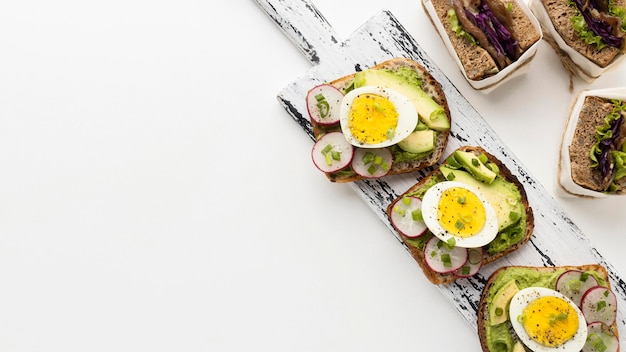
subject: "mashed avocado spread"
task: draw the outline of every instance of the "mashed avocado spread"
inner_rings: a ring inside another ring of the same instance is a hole
[[[486,297],[487,307],[493,302],[495,296],[499,289],[512,280],[514,280],[520,290],[529,287],[542,287],[555,289],[557,278],[567,269],[563,269],[547,272],[541,272],[531,268],[526,268],[513,267],[502,270],[490,287]],[[512,329],[511,325],[509,321],[492,326],[487,320],[485,327],[487,342],[490,351],[495,352],[511,352],[516,339],[511,333]],[[600,285],[606,286],[607,284],[600,274],[594,271],[588,271],[587,273],[594,276]]]

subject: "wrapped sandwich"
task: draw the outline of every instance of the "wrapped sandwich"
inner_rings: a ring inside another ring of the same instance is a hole
[[[468,81],[473,87],[484,92],[489,92],[504,81],[526,72],[542,36],[541,27],[524,2],[513,0],[422,0],[423,6],[447,48]]]
[[[584,91],[578,95],[572,106],[563,136],[559,155],[558,190],[560,194],[564,195],[590,197],[604,197],[610,195],[618,195],[626,193],[626,126],[624,122],[626,118],[626,88],[609,89]]]
[[[626,0],[531,0],[528,5],[541,24],[544,29],[544,37],[556,51],[564,65],[570,72],[572,76],[576,75],[589,82],[593,81],[607,70],[616,65],[624,55],[624,37],[626,33]]]

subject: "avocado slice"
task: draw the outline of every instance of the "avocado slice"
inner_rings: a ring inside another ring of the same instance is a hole
[[[475,154],[468,151],[456,150],[453,154],[456,161],[461,165],[478,180],[488,184],[491,184],[495,179],[497,175],[494,171],[487,167],[484,163],[480,161],[479,157]]]
[[[489,305],[489,319],[490,325],[497,325],[502,323],[508,320],[508,311],[509,303],[513,297],[519,290],[519,289],[514,278],[506,283],[497,291]]]
[[[405,151],[416,154],[428,152],[434,149],[435,145],[436,135],[436,131],[428,129],[426,130],[420,130],[412,132],[410,135],[398,143],[398,146]]]
[[[526,351],[523,345],[520,341],[516,341],[515,346],[514,344],[512,352],[524,352]]]
[[[356,73],[354,81],[355,88],[363,86],[378,86],[391,89],[406,96],[415,106],[420,120],[426,124],[429,128],[438,131],[445,131],[450,129],[450,122],[443,108],[419,87],[400,76],[385,70],[369,69]]]
[[[491,184],[487,184],[478,180],[468,172],[460,169],[454,169],[445,165],[441,165],[440,170],[446,179],[461,182],[474,188],[482,194],[495,210],[498,221],[498,230],[499,232],[516,223],[519,219],[523,211],[523,205],[521,201],[521,194],[515,185],[500,177],[495,178]]]

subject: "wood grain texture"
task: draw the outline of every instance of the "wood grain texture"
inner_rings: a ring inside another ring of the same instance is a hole
[[[448,100],[453,121],[448,145],[444,157],[462,145],[480,145],[502,161],[523,184],[535,216],[535,229],[530,242],[513,254],[487,265],[474,278],[457,280],[454,284],[438,286],[441,292],[475,330],[480,294],[488,276],[501,266],[510,265],[550,266],[598,263],[606,267],[609,273],[612,287],[618,298],[618,329],[626,332],[626,284],[611,264],[606,261],[550,194],[517,159],[508,148],[438,67],[433,64],[427,55],[391,12],[385,10],[377,13],[345,40],[340,40],[328,22],[309,0],[254,0],[314,65],[312,69],[278,93],[277,99],[313,142],[313,135],[306,110],[305,99],[307,91],[315,85],[358,71],[395,57],[408,57],[422,64],[440,82]],[[415,173],[355,182],[352,187],[401,243],[400,238],[389,222],[385,212],[389,203],[433,169],[427,169]]]

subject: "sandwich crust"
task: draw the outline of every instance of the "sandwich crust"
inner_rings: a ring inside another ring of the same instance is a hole
[[[487,300],[488,295],[499,275],[511,268],[524,268],[534,270],[543,273],[551,273],[563,270],[564,271],[569,270],[594,271],[601,275],[606,281],[609,288],[611,288],[609,277],[609,275],[605,267],[599,264],[585,264],[587,265],[569,266],[545,267],[521,266],[508,266],[497,269],[488,279],[484,287],[478,304],[477,319],[477,330],[481,346],[483,352],[491,352],[488,346],[487,339],[486,327],[488,323],[489,315],[489,308]],[[614,323],[612,327],[613,333],[619,338],[617,323]]]
[[[437,103],[443,108],[446,115],[451,125],[452,121],[450,111],[445,94],[439,82],[420,64],[410,59],[401,57],[388,60],[371,67],[371,69],[386,69],[394,71],[407,67],[412,69],[418,73],[422,80],[422,90],[426,93]],[[449,128],[447,131],[437,131],[434,150],[428,156],[408,162],[395,162],[387,175],[393,175],[411,172],[423,169],[431,166],[437,163],[443,154],[450,134]],[[356,74],[355,73],[335,79],[329,83],[342,91],[351,84]],[[356,174],[349,176],[339,176],[326,174],[330,181],[340,183],[357,181],[365,178]],[[317,140],[324,132],[315,122],[311,121],[314,135]]]
[[[482,148],[477,146],[464,146],[457,149],[459,150],[472,152],[478,155],[485,154],[489,161],[497,165],[499,169],[499,175],[516,186],[520,193],[523,206],[526,212],[526,230],[522,239],[518,242],[510,246],[505,250],[494,254],[490,254],[485,251],[483,259],[483,265],[490,263],[515,251],[529,241],[534,228],[534,217],[524,188],[521,183],[502,162]],[[459,278],[453,273],[444,274],[436,272],[429,268],[425,260],[423,251],[407,243],[408,238],[400,233],[401,238],[405,243],[411,255],[419,265],[427,279],[434,284],[448,284],[455,281]],[[424,186],[433,177],[441,173],[438,168],[429,174],[398,197],[388,206],[386,211],[389,218],[395,203],[400,200],[406,195],[416,191]]]

